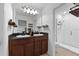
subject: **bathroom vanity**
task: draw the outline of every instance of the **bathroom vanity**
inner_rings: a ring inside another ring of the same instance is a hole
[[[12,15],[13,19],[8,21],[9,25],[8,23],[9,27],[8,25],[8,31],[12,33],[13,34],[9,34],[9,42],[8,40],[9,44],[8,46],[9,50],[9,56],[39,56],[47,52],[48,50],[48,36],[49,28],[47,23],[43,24],[42,25],[42,21],[41,18],[39,22],[39,18],[40,18],[39,13],[38,15],[28,14],[26,13],[22,10],[20,10],[20,8],[23,9],[25,7],[23,6],[18,5],[20,4],[15,5],[17,4],[13,4],[12,7],[13,11],[12,9],[13,13],[13,17]],[[13,23],[14,23],[18,26],[13,26],[12,22]],[[20,6],[19,7],[17,10],[16,6]]]
[[[36,35],[32,36],[31,37],[29,36],[23,36],[25,37],[18,36],[10,38],[9,39],[9,56],[39,56],[47,52],[48,48],[48,37],[44,35]]]

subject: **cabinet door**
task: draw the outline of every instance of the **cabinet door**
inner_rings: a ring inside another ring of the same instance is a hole
[[[24,41],[22,40],[18,40],[20,39],[16,40],[18,39],[14,40],[9,40],[9,55],[12,56],[24,56],[24,43],[23,45]]]
[[[34,45],[35,46],[34,49],[34,55],[37,56],[41,55],[41,39],[39,38],[35,38]]]
[[[34,46],[33,39],[27,39],[24,47],[24,52],[25,56],[33,56],[34,49],[33,51],[34,48],[32,47]]]
[[[10,51],[10,55],[13,56],[24,56],[24,47],[21,45],[15,45],[10,48],[11,50]]]
[[[46,53],[48,49],[48,39],[46,38],[42,38],[42,42],[41,40],[42,44],[42,54]]]

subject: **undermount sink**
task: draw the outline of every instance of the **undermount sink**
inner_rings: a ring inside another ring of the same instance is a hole
[[[34,34],[34,36],[43,36],[43,34]]]
[[[21,38],[24,37],[30,37],[30,35],[19,35],[15,37]]]
[[[15,37],[21,38],[26,37],[30,37],[30,35],[19,35]],[[43,34],[35,34],[32,36],[43,36]]]

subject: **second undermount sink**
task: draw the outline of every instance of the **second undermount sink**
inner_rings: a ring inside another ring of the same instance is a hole
[[[43,34],[35,34],[32,36],[43,36]]]
[[[21,38],[24,37],[30,37],[30,35],[19,35],[15,37]]]
[[[19,35],[15,37],[21,38],[26,37],[32,37],[29,35]],[[43,34],[35,34],[32,36],[43,36]]]

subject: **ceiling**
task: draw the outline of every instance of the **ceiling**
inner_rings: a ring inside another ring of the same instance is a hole
[[[51,7],[56,7],[56,6],[61,4],[58,3],[12,3],[12,7],[16,9],[17,9],[17,13],[23,14],[22,13],[22,12],[18,10],[22,10],[23,11],[22,7],[24,6],[28,7],[26,6],[30,7],[35,8],[40,14],[41,12],[46,6],[51,5],[53,6]]]
[[[42,10],[47,4],[48,3],[15,3],[11,5],[13,6],[13,7],[18,9],[22,9],[22,6],[25,6],[28,7],[26,6],[34,8],[38,10]]]
[[[44,9],[47,5],[51,5],[54,6],[60,3],[13,3],[12,5],[13,7],[18,9],[22,9],[22,6],[26,6],[34,8],[38,10],[43,10],[43,7]]]

